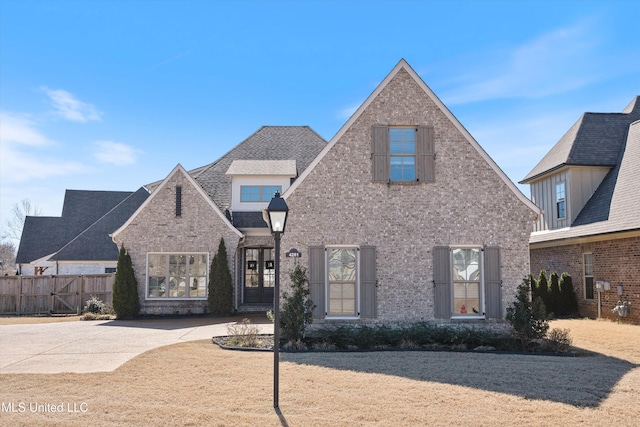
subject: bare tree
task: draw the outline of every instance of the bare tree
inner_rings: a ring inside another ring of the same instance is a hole
[[[26,198],[21,201],[21,204],[14,204],[12,208],[12,217],[5,222],[6,229],[3,232],[1,237],[4,239],[12,239],[20,241],[26,217],[29,216],[40,216],[42,213],[41,209],[36,205],[32,205],[30,199]]]
[[[12,243],[7,241],[5,242],[0,242],[0,275],[14,275],[16,272],[15,266],[16,250],[15,245]]]

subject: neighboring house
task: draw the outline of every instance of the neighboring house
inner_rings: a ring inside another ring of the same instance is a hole
[[[142,313],[198,313],[206,311],[208,274],[211,261],[217,250],[221,237],[225,242],[231,271],[234,278],[234,306],[238,311],[265,310],[272,308],[274,279],[273,239],[262,217],[262,210],[266,207],[276,191],[284,192],[326,145],[326,141],[307,126],[264,126],[212,164],[187,172],[180,164],[162,181],[148,186],[152,191],[150,197],[122,227],[113,233],[113,240],[125,247],[131,256],[137,277]]]
[[[26,216],[16,260],[19,274],[26,275],[59,274],[98,274],[115,272],[118,256],[118,249],[108,235],[122,225],[148,196],[148,192],[143,187],[135,192],[100,191],[66,190],[61,217]]]
[[[234,282],[235,307],[240,311],[271,308],[273,300],[273,240],[261,215],[276,190],[282,192],[291,210],[282,242],[282,290],[289,288],[288,273],[297,261],[308,270],[316,320],[367,321],[459,320],[480,323],[502,319],[529,267],[528,241],[531,227],[541,210],[523,195],[407,63],[402,59],[328,144],[308,127],[263,127],[216,162],[189,172],[179,165],[162,181],[148,186],[153,193],[127,222],[111,236],[129,251],[135,268],[143,313],[194,313],[206,310],[206,285],[209,265],[221,238],[225,241]],[[296,259],[283,257],[288,249],[298,249],[302,256]]]
[[[640,323],[640,215],[637,210],[640,205],[640,186],[637,181],[640,170],[640,97],[635,97],[622,113],[585,113],[520,183],[531,185],[531,199],[545,211],[535,225],[530,240],[532,274],[537,275],[541,269],[569,273],[572,277],[581,315]],[[619,300],[631,302],[629,317],[622,318],[612,311]]]

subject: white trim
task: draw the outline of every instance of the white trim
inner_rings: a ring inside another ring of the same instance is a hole
[[[129,218],[122,226],[112,233],[110,235],[115,244],[115,237],[130,225],[134,220],[160,192],[158,190],[163,189],[176,173],[181,172],[188,183],[192,185],[220,218],[228,227],[240,237],[243,237],[243,233],[236,229],[202,188],[188,172],[178,163],[176,166],[162,182],[147,198],[143,203]]]
[[[399,71],[403,69],[412,77],[425,93],[439,108],[458,130],[485,160],[503,181],[522,202],[538,215],[541,215],[541,209],[522,193],[519,188],[515,185],[450,111],[405,60],[401,59],[398,63],[379,85],[341,128],[305,170],[282,195],[285,200],[298,187],[317,165],[361,115],[396,75]]]
[[[324,319],[329,320],[355,320],[360,319],[360,245],[350,245],[340,244],[338,245],[324,245],[325,269],[325,282],[324,286],[325,306],[325,315]],[[355,292],[355,314],[351,316],[345,315],[337,315],[333,316],[329,314],[329,269],[328,250],[330,249],[355,249],[356,253]]]

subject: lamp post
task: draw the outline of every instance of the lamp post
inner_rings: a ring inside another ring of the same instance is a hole
[[[284,199],[280,198],[280,193],[276,192],[274,197],[271,200],[267,208],[268,217],[270,230],[274,237],[275,245],[275,273],[274,296],[274,379],[273,405],[275,409],[279,409],[279,342],[280,338],[279,313],[279,299],[280,293],[279,289],[280,263],[280,242],[281,236],[284,232],[288,213],[288,207]]]

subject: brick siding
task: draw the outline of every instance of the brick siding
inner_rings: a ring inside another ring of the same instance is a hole
[[[502,314],[514,299],[516,289],[529,270],[528,238],[536,214],[517,197],[406,71],[401,69],[287,199],[290,210],[286,232],[282,239],[282,253],[295,246],[304,256],[297,260],[283,258],[283,289],[288,287],[288,272],[298,262],[308,268],[308,246],[313,245],[357,244],[377,246],[377,303],[378,321],[414,321],[434,319],[433,246],[471,244],[501,247],[503,289],[502,294]],[[371,126],[375,124],[400,125],[430,125],[435,127],[436,182],[432,184],[389,184],[372,182],[371,149]]]
[[[119,247],[122,243],[131,256],[137,280],[142,314],[178,314],[206,312],[207,303],[206,298],[202,300],[146,300],[146,256],[148,252],[182,253],[203,252],[209,253],[209,264],[218,250],[220,239],[224,237],[232,278],[234,274],[233,258],[240,238],[220,217],[186,177],[182,171],[178,170],[163,187],[159,188],[151,195],[148,203],[127,227],[116,236],[116,242]],[[182,186],[182,214],[179,218],[175,216],[175,188],[178,184]]]
[[[577,298],[579,311],[581,316],[596,318],[598,313],[598,295],[594,288],[594,300],[585,299],[583,272],[583,253],[593,253],[593,271],[594,283],[598,280],[608,281],[611,286],[611,290],[601,292],[601,314],[603,318],[628,323],[640,324],[640,237],[629,238],[560,246],[531,250],[531,265],[532,273],[536,278],[542,268],[548,272],[556,271],[560,274],[565,271],[572,276],[572,280]],[[623,318],[610,310],[618,303],[617,284],[623,284],[623,299],[631,302],[630,316]]]

